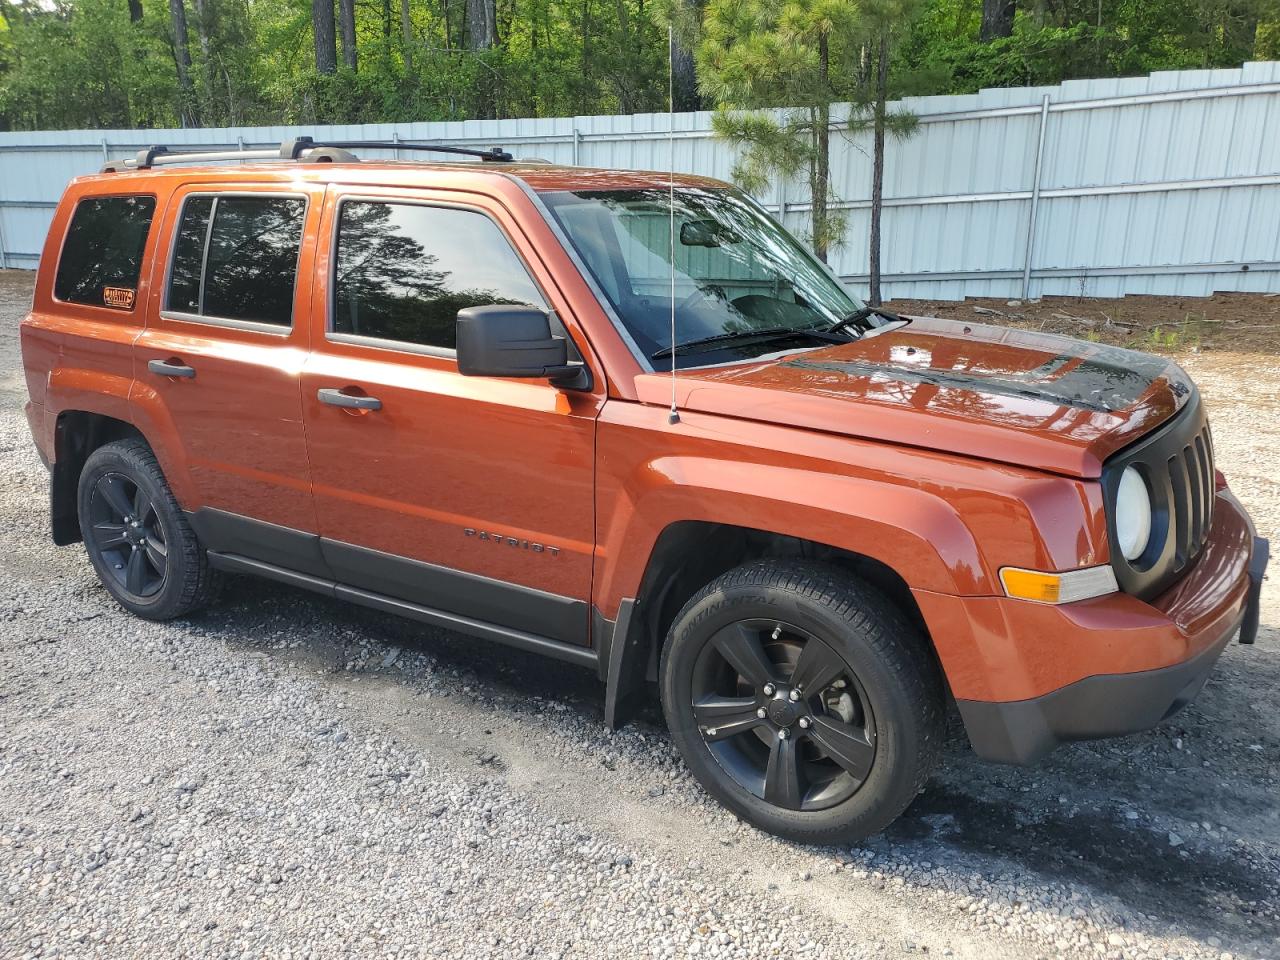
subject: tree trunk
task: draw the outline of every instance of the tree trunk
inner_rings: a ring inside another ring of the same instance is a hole
[[[703,105],[698,88],[693,51],[697,39],[689,25],[700,22],[702,3],[698,0],[679,0],[683,15],[678,14],[677,27],[674,31],[674,39],[672,52],[673,96],[674,110],[684,112],[701,110]]]
[[[980,41],[985,43],[994,39],[1011,36],[1013,29],[1015,6],[1015,0],[982,0],[982,17],[980,31]]]
[[[339,0],[339,26],[341,39],[342,57],[344,66],[353,71],[357,70],[357,56],[354,0]]]
[[[213,93],[216,80],[215,66],[213,61],[211,49],[212,15],[212,0],[194,0],[194,9],[204,82],[202,91],[203,111],[206,121],[211,120],[209,108],[213,101]]]
[[[869,257],[869,305],[878,307],[881,303],[881,218],[883,203],[884,158],[887,99],[888,51],[887,31],[882,29],[879,45],[876,80],[873,137],[873,176],[870,218]]]
[[[469,36],[469,48],[478,51],[492,49],[497,44],[496,27],[496,0],[466,0],[467,25]]]
[[[410,0],[400,0],[400,14],[402,38],[402,54],[404,66],[407,73],[412,72],[413,68],[413,36],[410,5]]]
[[[336,45],[333,0],[312,0],[312,13],[316,68],[320,74],[332,74],[336,72]]]
[[[127,0],[131,23],[137,23],[142,22],[144,15],[143,7],[140,0]]]
[[[183,0],[169,0],[170,21],[173,48],[179,88],[181,122],[184,127],[198,126],[199,122],[195,108],[195,98],[191,75],[191,59],[190,55],[187,20]]]
[[[810,178],[812,245],[815,255],[825,264],[830,244],[829,202],[830,124],[829,40],[824,32],[819,39],[819,53],[822,82],[822,99],[812,112],[814,157]]]

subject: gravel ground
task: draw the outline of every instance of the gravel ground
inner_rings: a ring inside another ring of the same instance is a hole
[[[1280,823],[1276,803],[1280,756],[1280,597],[1269,587],[1258,646],[1230,646],[1200,700],[1159,730],[1119,740],[1070,746],[1029,771],[978,763],[955,723],[942,767],[912,808],[888,833],[856,848],[805,848],[745,828],[706,797],[680,765],[654,711],[617,734],[602,727],[602,692],[589,673],[263,582],[232,580],[220,605],[194,620],[158,626],[123,614],[98,586],[80,548],[54,548],[47,537],[47,482],[26,430],[16,328],[29,296],[29,276],[0,273],[0,759],[0,957],[104,956],[805,957],[1280,957]],[[1280,484],[1271,467],[1280,448],[1280,363],[1270,356],[1200,354],[1185,359],[1214,412],[1219,462],[1266,535],[1280,534]]]

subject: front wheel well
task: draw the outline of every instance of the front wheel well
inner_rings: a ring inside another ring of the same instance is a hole
[[[90,412],[69,410],[59,414],[55,429],[55,455],[51,479],[51,516],[53,541],[59,546],[78,542],[82,539],[79,525],[77,488],[82,470],[89,455],[105,444],[127,438],[145,439],[139,430],[131,424],[105,415]]]
[[[920,630],[923,637],[930,637],[924,619],[904,578],[891,567],[864,554],[810,540],[739,526],[698,521],[680,521],[665,528],[657,540],[642,581],[635,605],[643,642],[647,649],[645,678],[656,681],[658,659],[672,623],[686,602],[705,585],[730,570],[750,561],[771,558],[800,558],[830,563],[872,584]],[[931,640],[928,652],[941,672]]]

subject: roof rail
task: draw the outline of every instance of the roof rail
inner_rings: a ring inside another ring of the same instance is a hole
[[[513,156],[499,147],[479,149],[403,141],[316,141],[306,135],[283,141],[278,149],[230,150],[223,151],[173,150],[164,146],[155,145],[139,150],[135,157],[106,163],[100,170],[104,173],[143,170],[163,165],[225,161],[270,160],[293,162],[358,162],[360,158],[349,152],[349,148],[426,151],[477,157],[486,162],[511,162]]]

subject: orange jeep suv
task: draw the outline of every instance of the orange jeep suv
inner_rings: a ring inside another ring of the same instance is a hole
[[[1228,640],[1254,641],[1267,546],[1215,467],[1206,410],[1186,373],[1162,358],[1035,333],[895,314],[864,305],[750,198],[727,184],[692,176],[559,167],[480,150],[467,162],[359,162],[352,143],[321,144],[302,138],[273,151],[193,155],[153,148],[70,184],[54,216],[21,338],[34,439],[51,473],[52,536],[59,545],[82,540],[103,586],[127,610],[155,620],[184,616],[213,598],[221,573],[254,574],[594,669],[605,684],[604,721],[617,725],[655,680],[674,742],[704,787],[740,817],[786,838],[827,843],[864,837],[888,825],[922,788],[938,756],[945,710],[954,700],[975,752],[994,761],[1030,763],[1063,742],[1148,729],[1194,698]],[[407,152],[426,144],[364,144]]]

